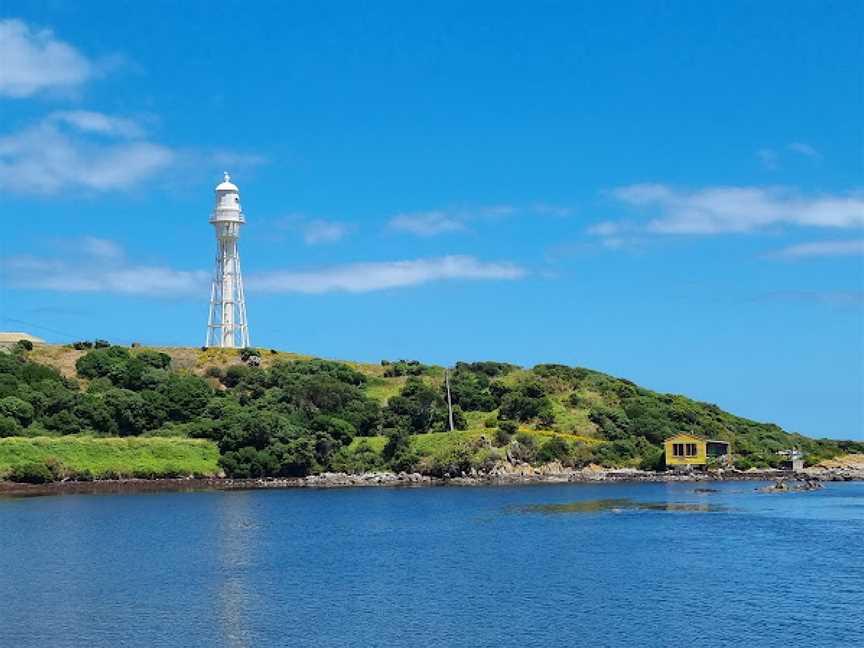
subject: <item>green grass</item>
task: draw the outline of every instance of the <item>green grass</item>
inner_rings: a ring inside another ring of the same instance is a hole
[[[390,398],[399,394],[407,378],[401,377],[388,378],[373,376],[368,379],[365,388],[367,395],[378,402],[383,406]]]
[[[0,438],[0,476],[6,475],[14,466],[29,463],[54,464],[71,473],[88,473],[95,478],[144,476],[153,477],[185,476],[189,475],[210,476],[219,473],[218,449],[213,442],[205,440],[176,438],[93,437],[77,436],[24,438],[20,437]]]

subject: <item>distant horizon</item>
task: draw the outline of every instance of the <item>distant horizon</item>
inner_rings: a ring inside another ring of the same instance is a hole
[[[239,240],[252,346],[353,361],[407,358],[447,366],[459,361],[496,360],[528,367],[544,362],[581,366],[625,378],[658,392],[677,393],[812,437],[864,440],[864,179],[859,62],[864,6],[733,2],[701,5],[561,6],[529,10],[519,5],[441,3],[426,13],[391,2],[370,7],[280,6],[250,12],[231,1],[173,11],[159,2],[129,6],[95,3],[86,10],[49,3],[28,3],[0,20],[0,90],[0,187],[11,227],[0,242],[0,330],[27,332],[56,344],[99,338],[126,345],[199,347],[204,344],[213,256],[213,189],[227,169],[238,186],[246,219]]]

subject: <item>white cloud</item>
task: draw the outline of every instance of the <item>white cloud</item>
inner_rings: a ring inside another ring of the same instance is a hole
[[[420,236],[428,237],[445,233],[464,230],[465,225],[460,218],[451,216],[441,210],[423,213],[401,214],[390,220],[389,225],[392,229],[408,232]]]
[[[210,273],[202,270],[179,270],[168,267],[133,263],[128,260],[121,246],[111,241],[90,236],[68,242],[63,248],[70,251],[62,258],[43,258],[23,255],[0,259],[0,271],[8,287],[61,292],[86,292],[155,297],[191,297],[204,298],[208,293]],[[512,280],[524,277],[527,273],[523,268],[511,263],[486,263],[469,256],[446,256],[442,257],[402,261],[355,263],[308,271],[272,271],[245,276],[247,291],[268,293],[295,293],[318,294],[334,292],[359,293],[418,285],[443,280]]]
[[[788,150],[810,158],[818,160],[822,158],[822,155],[813,147],[805,143],[797,142],[792,142],[787,147]]]
[[[124,256],[124,252],[121,246],[114,242],[109,240],[88,236],[84,236],[78,243],[80,250],[86,256],[99,259],[112,260],[122,259]]]
[[[304,240],[307,245],[314,245],[324,243],[332,243],[341,240],[348,232],[348,226],[343,223],[320,219],[316,219],[303,224],[303,236]]]
[[[663,184],[637,184],[616,189],[611,192],[612,197],[627,205],[649,212],[652,216],[643,229],[662,234],[715,234],[735,232],[748,232],[772,226],[791,225],[812,227],[851,228],[864,226],[864,196],[860,192],[836,195],[804,196],[791,189],[779,187],[711,187],[691,191],[678,189]]]
[[[607,237],[614,236],[626,229],[626,224],[609,221],[603,221],[589,226],[587,230],[588,233],[596,236]]]
[[[482,206],[470,209],[466,208],[458,209],[435,210],[424,212],[398,214],[389,221],[388,226],[392,229],[411,233],[418,236],[429,237],[451,232],[468,230],[468,224],[484,221],[495,221],[508,217],[523,215],[566,217],[572,215],[574,210],[568,207],[539,202],[524,206],[502,204]]]
[[[82,110],[75,110],[71,111],[57,111],[50,114],[46,121],[66,124],[73,127],[82,132],[95,133],[126,138],[138,138],[144,135],[144,129],[132,119],[112,116],[97,112]]]
[[[129,139],[134,133],[135,137],[144,134],[134,121],[86,111],[74,111],[62,113],[53,113],[41,121],[18,132],[0,137],[0,188],[17,193],[31,193],[52,194],[64,189],[85,189],[103,191],[127,188],[165,168],[176,160],[176,153],[167,147],[141,139]]]
[[[771,255],[779,258],[794,259],[817,257],[852,256],[864,255],[864,240],[841,240],[837,241],[822,241],[798,244],[789,246],[771,254]]]
[[[21,255],[3,260],[0,266],[10,287],[59,292],[86,292],[159,297],[173,297],[193,295],[206,295],[209,274],[201,271],[184,271],[158,266],[133,265],[115,257],[100,257],[98,253],[86,258],[67,260],[43,259]],[[90,252],[85,247],[82,252]]]
[[[278,271],[260,274],[249,277],[248,286],[250,291],[273,293],[307,293],[316,294],[332,292],[359,293],[418,285],[441,280],[512,280],[524,277],[527,271],[512,263],[486,263],[469,256],[446,256],[444,257],[402,261],[359,263],[338,266],[307,272]]]
[[[19,98],[29,97],[42,91],[58,89],[69,89],[80,85],[97,74],[97,66],[70,45],[57,39],[51,30],[35,30],[19,19],[0,20],[0,75],[0,96]]]

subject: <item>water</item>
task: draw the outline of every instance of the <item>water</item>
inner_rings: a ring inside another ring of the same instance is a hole
[[[0,500],[0,646],[414,646],[785,646],[864,646],[864,484],[829,484],[825,490],[810,493],[758,494],[751,483],[717,485],[718,493],[697,493],[695,484],[575,485],[499,488],[305,490],[66,496]]]

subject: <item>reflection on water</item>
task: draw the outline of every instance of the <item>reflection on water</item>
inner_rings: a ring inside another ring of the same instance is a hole
[[[252,507],[254,495],[250,492],[229,493],[232,505],[219,508],[220,515],[217,534],[215,538],[221,578],[221,583],[217,590],[217,597],[219,608],[218,618],[221,628],[221,637],[224,645],[228,648],[247,648],[250,644],[246,622],[249,617],[249,608],[255,601],[254,593],[255,584],[250,582],[248,577],[250,565],[255,555],[256,546],[259,541],[257,534],[260,524],[255,522]]]
[[[535,504],[512,508],[511,510],[521,513],[543,513],[547,514],[562,513],[590,513],[609,512],[613,513],[636,510],[683,512],[721,512],[730,511],[728,507],[701,502],[695,503],[663,502],[648,502],[638,501],[627,498],[613,498],[611,499],[603,499],[583,500],[569,503]]]

